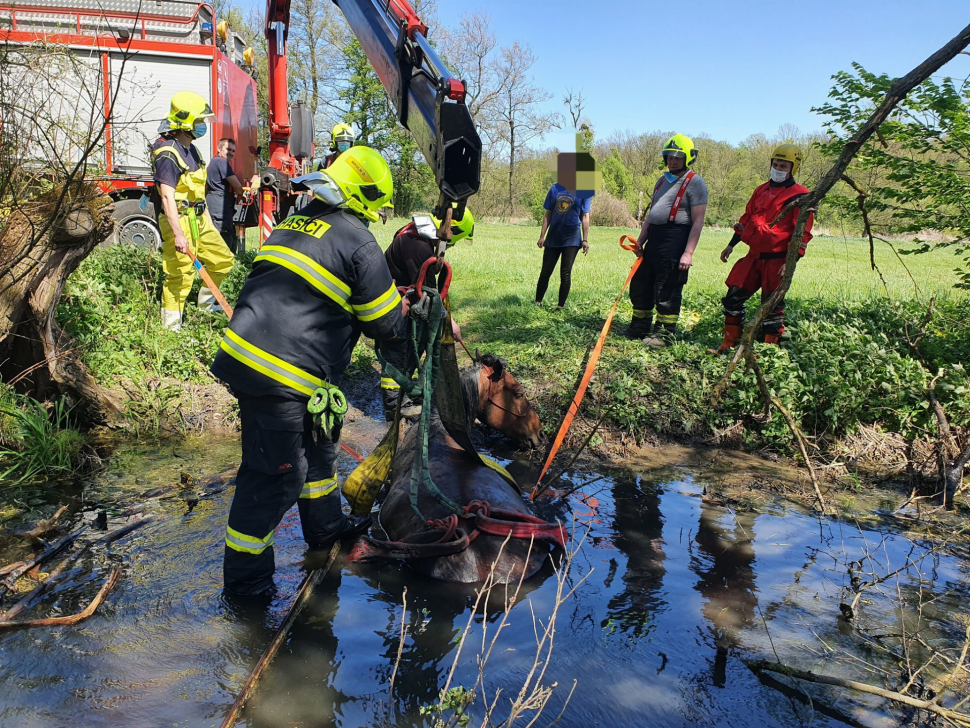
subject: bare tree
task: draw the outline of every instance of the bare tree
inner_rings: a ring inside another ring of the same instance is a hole
[[[439,45],[444,60],[458,77],[465,81],[467,90],[466,104],[482,138],[486,160],[492,159],[496,138],[497,107],[502,86],[502,81],[499,71],[499,56],[498,43],[491,26],[492,18],[483,12],[463,14],[456,31],[443,28],[438,31]]]
[[[566,105],[571,119],[573,128],[579,130],[582,122],[585,121],[583,113],[586,105],[586,101],[581,90],[576,94],[571,88],[567,88],[566,93],[563,98],[563,104]]]
[[[543,112],[538,107],[553,96],[533,84],[530,71],[535,62],[535,57],[530,47],[516,41],[513,45],[502,49],[498,72],[502,80],[496,112],[497,120],[497,136],[507,148],[509,164],[508,173],[508,210],[510,217],[514,210],[516,162],[523,150],[534,140],[541,137],[554,128],[559,128],[560,118],[558,114]]]

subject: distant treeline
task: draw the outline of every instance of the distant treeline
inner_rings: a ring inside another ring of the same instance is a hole
[[[823,135],[804,135],[793,129],[782,128],[777,136],[753,135],[736,145],[702,136],[692,136],[699,151],[698,159],[693,168],[704,178],[710,193],[705,222],[712,225],[731,226],[739,219],[753,190],[768,179],[771,152],[780,143],[792,141],[802,148],[804,159],[798,181],[810,188],[832,164],[814,145]],[[592,224],[614,226],[634,225],[646,212],[656,181],[662,172],[660,150],[665,142],[676,130],[661,132],[615,134],[602,141],[594,140],[593,153],[602,171],[603,187],[593,200]],[[508,165],[493,164],[486,167],[481,193],[475,198],[475,208],[480,217],[541,219],[543,202],[548,188],[555,180],[555,149],[530,155],[521,161],[514,177],[517,187],[513,195],[516,209],[508,210]],[[832,226],[842,218],[837,209],[827,211],[823,208],[819,216],[820,224]]]

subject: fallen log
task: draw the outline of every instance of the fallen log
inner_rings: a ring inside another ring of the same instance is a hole
[[[260,678],[265,670],[273,660],[280,646],[315,587],[327,573],[332,565],[340,548],[339,541],[332,546],[327,562],[324,567],[313,571],[305,577],[290,608],[284,621],[281,625],[269,646],[256,665],[243,687],[240,693],[222,724],[220,728],[232,728],[246,703],[252,695]]]
[[[899,704],[933,713],[953,723],[970,726],[970,715],[945,708],[937,704],[937,698],[926,700],[915,698],[905,694],[855,681],[796,669],[782,664],[765,661],[746,661],[747,666],[757,674],[763,671],[779,674],[809,682],[844,688],[880,697]]]
[[[4,613],[0,615],[0,622],[8,622],[28,608],[31,604],[53,586],[69,565],[75,561],[93,545],[104,544],[109,544],[119,539],[125,535],[151,521],[152,517],[147,517],[133,523],[129,524],[86,544],[79,549],[62,560],[50,573],[46,579]]]
[[[73,615],[62,617],[46,618],[22,622],[8,621],[0,621],[0,629],[25,628],[48,626],[69,626],[74,625],[92,616],[99,606],[103,603],[110,592],[119,582],[122,571],[121,566],[115,566],[111,572],[108,578],[98,593],[85,609]]]
[[[33,529],[15,535],[30,539],[33,541],[40,541],[41,537],[45,535],[54,528],[62,515],[67,512],[68,506],[65,505],[58,508],[51,518],[39,521]]]
[[[12,590],[16,582],[24,573],[45,562],[57,554],[84,532],[89,527],[85,525],[62,539],[35,557],[22,563],[22,565],[12,570],[0,584],[0,599],[7,593],[5,592]]]
[[[0,232],[0,378],[21,392],[42,401],[65,397],[75,416],[84,423],[114,423],[121,420],[122,409],[113,396],[95,381],[78,355],[72,340],[56,323],[56,308],[67,279],[90,252],[114,232],[113,202],[92,183],[80,183],[69,187],[59,186],[36,198],[21,202],[8,211]]]

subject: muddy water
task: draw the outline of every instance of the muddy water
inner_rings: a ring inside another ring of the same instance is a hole
[[[772,505],[757,514],[735,512],[704,497],[705,482],[686,469],[633,467],[604,473],[600,480],[541,514],[589,530],[575,557],[568,582],[577,591],[559,610],[554,652],[545,682],[559,682],[545,725],[556,716],[574,679],[578,684],[560,726],[688,726],[897,725],[903,714],[862,698],[813,687],[795,695],[759,681],[742,660],[774,656],[795,666],[881,683],[874,669],[892,667],[882,655],[864,650],[839,617],[839,592],[846,579],[840,562],[878,544],[879,569],[902,566],[914,547],[905,539],[815,518],[787,505]],[[304,553],[294,509],[276,534],[279,596],[264,609],[242,610],[220,597],[223,533],[231,494],[225,493],[190,506],[180,499],[154,500],[143,505],[157,520],[82,563],[33,616],[72,613],[96,592],[112,563],[124,564],[125,578],[96,615],[79,627],[0,632],[0,726],[217,726],[281,620],[305,568],[318,565]],[[430,725],[419,709],[434,703],[449,671],[475,595],[472,588],[427,581],[399,565],[365,566],[338,562],[302,615],[239,725],[255,726]],[[131,501],[133,494],[178,481],[179,473],[211,474],[236,465],[238,443],[210,439],[157,448],[133,448],[121,453],[108,470],[84,486],[87,502]],[[558,586],[549,570],[530,580],[486,667],[488,693],[516,694],[535,653],[531,609],[545,621]],[[898,588],[934,603],[924,609],[923,624],[929,639],[946,635],[942,615],[970,608],[965,563],[943,553],[923,562],[921,581],[906,576]],[[481,639],[479,617],[451,684],[473,685]],[[890,600],[873,600],[865,617],[892,630],[907,615],[894,612]],[[387,691],[398,647],[405,587],[407,631],[393,697]],[[339,466],[345,475],[354,464],[343,455]],[[499,615],[492,610],[487,621],[494,630]],[[576,484],[590,478],[588,473],[574,473]],[[472,726],[482,718],[475,707]]]

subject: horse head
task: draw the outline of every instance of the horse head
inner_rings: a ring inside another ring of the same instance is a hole
[[[492,354],[479,355],[476,349],[474,366],[465,372],[477,418],[482,422],[521,444],[536,448],[542,443],[542,428],[540,420],[526,397],[522,386],[508,370],[505,362]],[[473,396],[477,389],[477,398]]]

